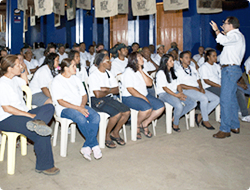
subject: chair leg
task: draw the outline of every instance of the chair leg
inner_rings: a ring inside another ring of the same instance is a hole
[[[189,113],[189,117],[190,127],[195,127],[195,109],[191,110]]]
[[[6,142],[6,135],[4,134],[2,134],[1,148],[0,153],[0,161],[3,161],[4,159],[4,154]]]
[[[123,134],[125,143],[127,143],[127,138],[126,131],[126,127],[124,123],[123,128]]]
[[[7,172],[9,175],[13,175],[15,172],[15,166],[16,150],[16,141],[17,137],[21,134],[15,133],[14,134],[8,135],[8,147],[7,164]]]
[[[101,113],[99,113],[100,117],[99,130],[99,144],[100,148],[105,148],[105,138],[106,134],[107,120],[108,119],[107,114],[99,112]]]
[[[131,139],[132,141],[136,141],[137,139],[137,126],[138,112],[137,110],[131,109]]]
[[[219,103],[215,109],[215,113],[216,121],[219,122],[220,122],[220,105]]]
[[[188,119],[190,119],[189,115],[187,114],[185,114],[186,127],[188,131],[189,130],[189,126]]]
[[[70,127],[71,129],[71,143],[75,143],[76,131],[76,124],[75,123],[71,123]]]
[[[56,121],[54,129],[53,142],[53,146],[56,146],[57,141],[56,143],[57,139],[58,131],[59,123],[60,122]]]
[[[66,157],[67,151],[68,134],[68,123],[66,119],[62,121],[61,126],[61,132],[60,147],[60,156],[62,157]]]
[[[21,134],[20,136],[21,146],[21,155],[23,156],[27,155],[27,140],[26,136],[25,136]]]
[[[153,133],[155,137],[156,135],[156,130],[155,130],[157,123],[157,119],[153,120],[155,121],[152,121]]]
[[[167,134],[171,134],[172,132],[172,113],[173,107],[169,104],[165,102],[165,106],[166,118],[166,130]]]

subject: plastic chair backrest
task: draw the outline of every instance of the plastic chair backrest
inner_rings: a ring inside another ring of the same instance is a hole
[[[30,89],[27,85],[23,85],[25,86],[22,86],[22,91],[24,91],[26,95],[26,105],[30,111],[32,109],[31,105],[32,101],[32,94]]]
[[[88,82],[89,78],[87,77],[85,80],[85,85],[87,92],[89,103],[89,107],[91,107],[91,100],[89,88],[89,83]]]

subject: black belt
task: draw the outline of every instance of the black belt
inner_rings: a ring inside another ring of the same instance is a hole
[[[230,66],[236,66],[236,64],[231,64],[233,65],[226,64],[228,65],[221,65],[221,68],[224,68]]]

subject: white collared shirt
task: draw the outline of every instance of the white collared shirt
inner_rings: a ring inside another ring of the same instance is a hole
[[[151,56],[152,61],[153,60],[159,67],[160,65],[161,56],[159,54],[155,54],[156,55],[152,58]]]
[[[59,57],[59,62],[61,63],[62,60],[66,58],[68,58],[68,56],[65,52],[62,56],[60,53],[58,53]]]
[[[244,64],[246,68],[246,72],[248,75],[248,73],[250,69],[250,55],[247,60],[246,60]]]
[[[117,58],[115,58],[112,62],[111,69],[111,73],[115,76],[124,72],[126,67],[128,63],[128,59],[126,57],[124,60],[120,60],[118,56]]]
[[[245,38],[243,34],[238,30],[240,29],[234,29],[230,31],[225,35],[221,34],[221,33],[217,35],[216,42],[224,46],[222,53],[221,52],[220,63],[222,65],[234,65],[232,64],[240,65],[245,53],[246,46],[245,42]]]

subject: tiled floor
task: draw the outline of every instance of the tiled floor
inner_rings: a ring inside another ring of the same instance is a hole
[[[68,156],[65,158],[59,157],[59,138],[57,147],[53,147],[55,165],[61,169],[60,174],[51,177],[41,174],[35,173],[35,157],[32,144],[28,146],[28,155],[24,157],[20,155],[20,148],[17,149],[16,164],[16,169],[15,174],[11,176],[6,173],[7,168],[6,155],[4,161],[0,163],[0,189],[6,190],[23,189],[40,190],[44,189],[55,190],[72,190],[87,189],[114,190],[118,189],[125,190],[135,189],[141,190],[154,189],[165,190],[247,190],[250,186],[250,124],[241,122],[241,133],[238,135],[234,134],[229,138],[221,140],[212,138],[213,134],[218,131],[219,123],[214,121],[214,113],[212,113],[210,119],[216,130],[212,131],[207,130],[203,127],[199,127],[191,128],[188,132],[185,128],[184,118],[181,119],[181,133],[166,134],[165,129],[165,114],[160,118],[157,124],[157,136],[149,139],[142,135],[143,139],[135,142],[130,140],[130,126],[127,126],[128,140],[127,145],[123,147],[119,146],[115,149],[103,149],[103,158],[99,160],[86,161],[80,154],[79,151],[84,141],[77,131],[76,143],[68,143]]]

